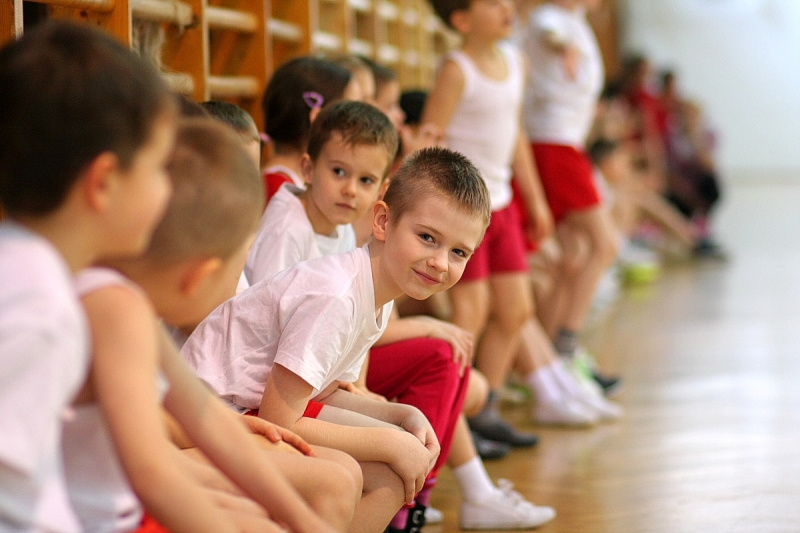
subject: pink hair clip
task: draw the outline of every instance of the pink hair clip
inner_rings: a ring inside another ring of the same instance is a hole
[[[312,91],[302,92],[302,96],[305,102],[309,107],[311,109],[319,109],[323,106],[324,102],[324,97],[317,92]]]

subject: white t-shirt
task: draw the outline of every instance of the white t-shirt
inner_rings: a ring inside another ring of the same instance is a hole
[[[89,339],[85,316],[75,293],[69,268],[57,250],[46,240],[16,223],[4,222],[0,227],[0,532],[43,531],[54,533],[73,533],[81,529],[69,502],[63,471],[61,447],[61,428],[67,406],[85,380],[89,359]]]
[[[508,71],[507,79],[500,81],[490,79],[480,72],[471,59],[461,51],[453,51],[446,57],[458,65],[464,77],[463,93],[446,132],[445,142],[448,147],[463,154],[470,159],[482,175],[490,194],[492,211],[498,211],[509,205],[512,198],[511,181],[511,164],[518,137],[524,80],[521,60],[518,52],[510,43],[500,43],[499,47],[503,54]]]
[[[585,9],[581,8],[570,10],[547,3],[532,11],[522,30],[522,37],[529,62],[524,109],[526,132],[532,141],[574,146],[582,149],[595,116],[596,105],[604,80],[604,73],[602,59],[596,39],[585,15]],[[564,67],[563,56],[554,52],[544,43],[543,35],[549,32],[555,34],[559,41],[572,44],[580,51],[575,80],[570,79]]]
[[[259,229],[253,245],[250,250],[245,267],[245,274],[249,283],[254,284],[282,271],[298,262],[333,254],[347,252],[356,248],[356,237],[351,225],[339,225],[332,236],[319,235],[315,233],[298,196],[303,190],[287,184],[281,187],[270,201],[262,217]]]
[[[270,371],[277,362],[303,379],[314,388],[314,395],[336,381],[352,382],[357,379],[367,351],[383,332],[390,316],[393,302],[386,303],[376,314],[369,249],[365,246],[344,254],[333,255],[299,263],[273,277],[255,284],[219,307],[198,326],[183,346],[181,353],[202,380],[206,382],[217,395],[241,412],[259,408]]]

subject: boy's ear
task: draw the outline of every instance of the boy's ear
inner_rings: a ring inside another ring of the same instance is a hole
[[[310,157],[307,153],[302,156],[300,163],[301,171],[304,182],[308,185],[312,184],[313,164]]]
[[[310,110],[309,115],[309,123],[313,123],[321,111],[321,107],[315,107]]]
[[[460,34],[464,34],[469,33],[470,27],[470,21],[467,10],[460,9],[452,12],[450,16],[450,25]]]
[[[372,234],[375,239],[379,241],[385,242],[386,236],[386,230],[389,218],[389,209],[386,203],[381,200],[376,202],[373,207],[373,217]]]
[[[188,266],[181,280],[180,292],[186,296],[192,296],[195,292],[209,276],[218,271],[223,267],[223,261],[219,258],[213,257],[211,258],[201,259]]]
[[[103,152],[90,162],[84,171],[80,180],[82,195],[87,205],[96,212],[105,212],[112,201],[115,185],[115,180],[118,176],[119,162],[118,157],[110,152]]]

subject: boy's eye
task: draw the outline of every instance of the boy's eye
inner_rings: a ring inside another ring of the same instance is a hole
[[[420,237],[423,241],[428,242],[434,242],[434,240],[432,236],[428,234],[424,233],[420,234],[419,235]]]
[[[373,178],[366,176],[364,176],[360,178],[360,182],[363,184],[368,185],[375,183],[375,181]]]
[[[333,169],[333,173],[337,176],[344,176],[346,175],[346,171],[343,168],[339,167],[334,167]]]
[[[453,253],[462,258],[466,258],[468,257],[466,252],[464,250],[458,249],[452,249]]]

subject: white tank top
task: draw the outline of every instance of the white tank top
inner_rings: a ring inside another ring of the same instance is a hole
[[[63,443],[65,470],[70,499],[86,533],[120,533],[132,531],[138,528],[142,519],[142,507],[130,486],[117,454],[102,412],[98,404],[90,403],[75,407],[63,428]],[[123,286],[135,291],[141,291],[136,285],[114,270],[102,268],[87,268],[76,275],[75,284],[79,297],[109,286]],[[158,389],[162,399],[170,386],[163,373],[158,374]]]
[[[512,198],[511,181],[511,165],[518,134],[524,82],[519,54],[509,43],[499,43],[499,47],[504,57],[508,72],[506,79],[499,81],[485,77],[466,54],[460,51],[451,52],[447,57],[458,65],[464,76],[464,86],[463,93],[446,132],[446,143],[448,147],[463,154],[471,160],[481,173],[489,191],[493,211],[501,210],[510,204]]]

